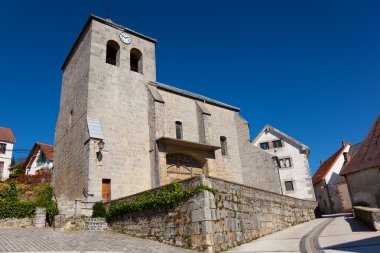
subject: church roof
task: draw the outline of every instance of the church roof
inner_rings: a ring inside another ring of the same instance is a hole
[[[158,83],[150,83],[156,86],[157,88],[169,91],[192,98],[215,105],[223,107],[238,112],[240,111],[240,108],[235,107],[216,100],[209,98],[205,96],[201,95],[188,91],[175,87],[165,84],[156,82]]]
[[[369,132],[359,147],[358,150],[341,172],[340,175],[343,175],[371,168],[380,166],[380,113],[376,119]]]
[[[10,128],[0,127],[0,140],[3,141],[12,142],[12,143],[16,141],[16,140],[11,129]]]

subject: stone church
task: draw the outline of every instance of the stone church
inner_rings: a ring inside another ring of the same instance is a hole
[[[253,145],[250,140],[248,122],[239,115],[239,108],[181,89],[157,82],[156,77],[155,48],[157,41],[154,39],[105,19],[91,15],[71,49],[62,66],[63,73],[59,113],[55,133],[55,157],[53,173],[53,181],[56,197],[63,201],[81,200],[89,202],[115,199],[190,177],[202,174],[247,185],[274,192],[281,193],[277,159]]]

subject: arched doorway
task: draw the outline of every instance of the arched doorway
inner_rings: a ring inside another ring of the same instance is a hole
[[[202,174],[206,174],[207,160],[203,158],[196,158],[187,154],[166,154],[166,160],[167,168],[166,170],[168,182],[172,182],[177,180],[181,180]]]

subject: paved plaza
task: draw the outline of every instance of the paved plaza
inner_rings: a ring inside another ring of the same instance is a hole
[[[0,252],[55,252],[59,251],[72,252],[126,252],[141,253],[145,252],[166,253],[178,252],[179,253],[188,253],[192,251],[149,240],[132,237],[127,235],[109,232],[87,231],[66,231],[62,232],[47,228],[41,229],[33,228],[27,229],[0,229]]]

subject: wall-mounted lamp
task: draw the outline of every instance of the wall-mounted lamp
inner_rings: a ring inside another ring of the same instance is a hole
[[[100,140],[97,145],[98,145],[98,152],[96,154],[98,162],[101,163],[102,159],[103,156],[101,151],[105,148],[104,147],[105,144],[103,140]]]
[[[104,148],[104,146],[105,144],[103,140],[100,140],[98,143],[98,147],[100,153]]]

